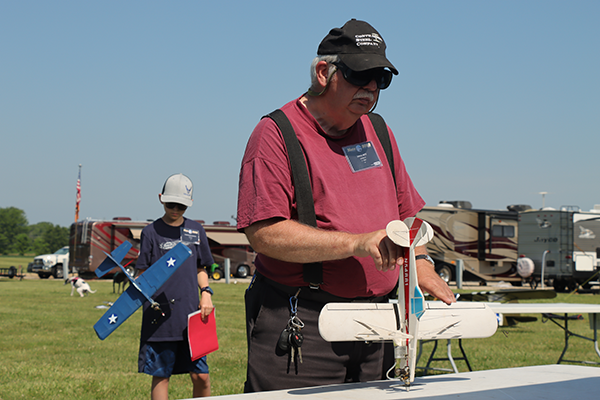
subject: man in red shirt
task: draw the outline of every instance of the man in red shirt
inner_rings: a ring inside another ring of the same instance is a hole
[[[371,380],[381,378],[383,348],[379,343],[327,343],[319,336],[317,322],[319,312],[325,303],[333,301],[385,301],[398,282],[398,265],[402,265],[403,249],[395,245],[386,235],[385,228],[389,221],[415,216],[424,204],[407,173],[392,132],[388,127],[394,163],[394,174],[367,114],[377,104],[379,91],[388,87],[397,70],[385,56],[385,41],[369,23],[352,19],[341,28],[332,29],[321,43],[311,69],[312,84],[308,92],[281,108],[290,122],[302,148],[312,190],[317,227],[299,223],[295,188],[286,146],[279,127],[269,118],[262,119],[250,137],[241,166],[237,217],[238,229],[244,231],[257,254],[256,263],[257,272],[246,294],[246,309],[248,344],[247,392]],[[452,292],[426,259],[416,262],[421,289],[448,303],[455,301]],[[301,357],[277,345],[293,314],[301,320],[304,341],[301,347]],[[322,263],[323,283],[310,289],[303,276],[303,263]],[[423,246],[416,249],[416,255],[427,253]]]

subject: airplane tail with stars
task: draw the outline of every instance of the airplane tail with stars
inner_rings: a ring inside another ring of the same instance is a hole
[[[128,241],[124,241],[119,247],[112,251],[110,255],[104,252],[107,256],[105,260],[96,268],[95,272],[98,278],[102,277],[104,275],[116,267],[120,267],[127,275],[129,275],[120,264],[120,263],[129,251],[133,245]]]

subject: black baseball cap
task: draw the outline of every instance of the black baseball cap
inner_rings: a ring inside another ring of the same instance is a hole
[[[333,28],[320,44],[317,53],[319,55],[338,55],[343,63],[351,69],[355,71],[362,71],[374,68],[386,67],[390,69],[394,75],[398,75],[398,71],[386,57],[385,54],[386,45],[382,37],[371,25],[366,22],[354,19],[350,19],[342,28]]]

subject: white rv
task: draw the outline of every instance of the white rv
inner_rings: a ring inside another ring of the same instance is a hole
[[[597,273],[600,268],[600,205],[596,205],[594,209],[588,212],[579,211],[578,207],[564,207],[559,210],[548,208],[537,210],[531,210],[520,213],[519,224],[520,239],[518,249],[519,257],[533,265],[533,278],[537,282],[543,281],[552,284],[557,292],[572,291],[580,284],[585,288],[591,286],[590,282],[598,281]]]

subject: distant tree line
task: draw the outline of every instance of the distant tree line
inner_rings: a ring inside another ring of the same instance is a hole
[[[24,211],[15,207],[8,207],[6,208],[0,208],[0,254],[17,253],[21,255],[28,253],[42,254],[51,253],[69,244],[69,228],[63,227],[47,222],[41,222],[33,225],[29,225]]]

